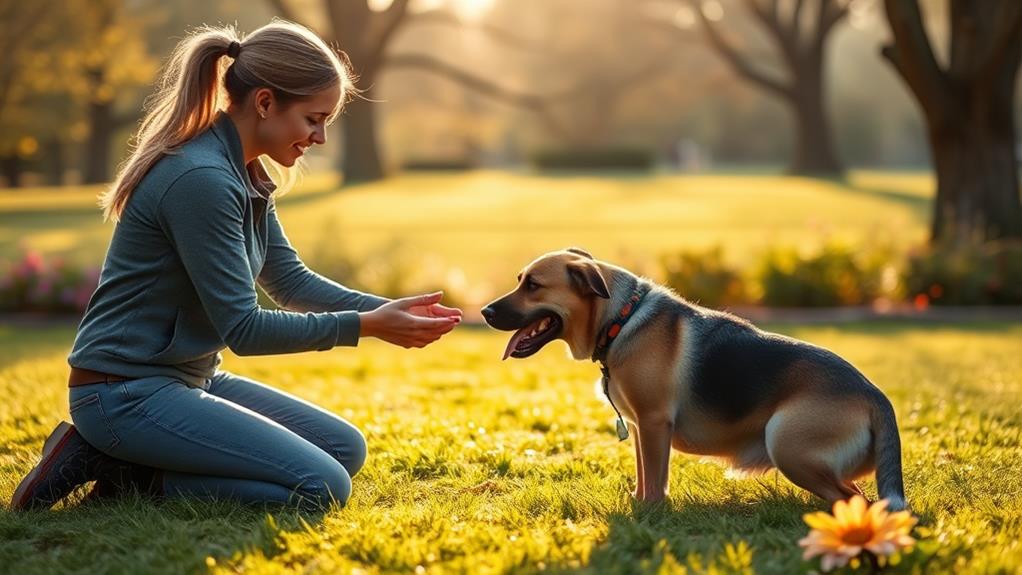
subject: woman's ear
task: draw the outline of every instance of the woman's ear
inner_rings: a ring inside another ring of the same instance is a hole
[[[253,102],[257,115],[264,120],[269,114],[271,109],[275,103],[275,98],[271,89],[263,87],[256,90],[253,96]]]

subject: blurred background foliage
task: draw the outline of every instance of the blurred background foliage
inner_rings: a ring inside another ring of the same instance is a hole
[[[111,226],[101,224],[93,201],[123,159],[165,56],[187,30],[202,24],[233,24],[244,33],[279,16],[306,24],[348,55],[361,91],[331,130],[330,141],[310,154],[305,182],[282,202],[282,218],[307,261],[328,276],[388,295],[430,287],[448,287],[452,298],[471,305],[506,288],[506,277],[541,251],[579,244],[676,287],[683,294],[711,305],[864,305],[888,299],[916,304],[1016,302],[1022,217],[1018,189],[1018,71],[1022,37],[1022,5],[1013,0],[389,0],[40,0],[34,3],[0,0],[0,186],[0,255],[10,291],[25,261],[58,259],[86,282],[100,262]],[[33,309],[25,285],[4,294],[3,309]]]

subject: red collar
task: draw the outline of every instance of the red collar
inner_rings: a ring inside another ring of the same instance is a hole
[[[619,311],[600,331],[595,348],[591,357],[592,361],[601,363],[606,371],[605,364],[609,348],[625,324],[635,312],[643,298],[650,290],[649,285],[639,284],[633,291],[628,300]]]

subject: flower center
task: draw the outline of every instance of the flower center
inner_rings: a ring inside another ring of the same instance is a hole
[[[844,533],[841,538],[844,543],[860,546],[871,540],[873,536],[873,530],[868,526],[860,526],[849,530]]]

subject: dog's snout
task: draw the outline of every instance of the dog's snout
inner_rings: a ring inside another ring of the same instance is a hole
[[[496,314],[496,310],[491,306],[486,306],[481,310],[481,314],[487,322],[492,322]]]

